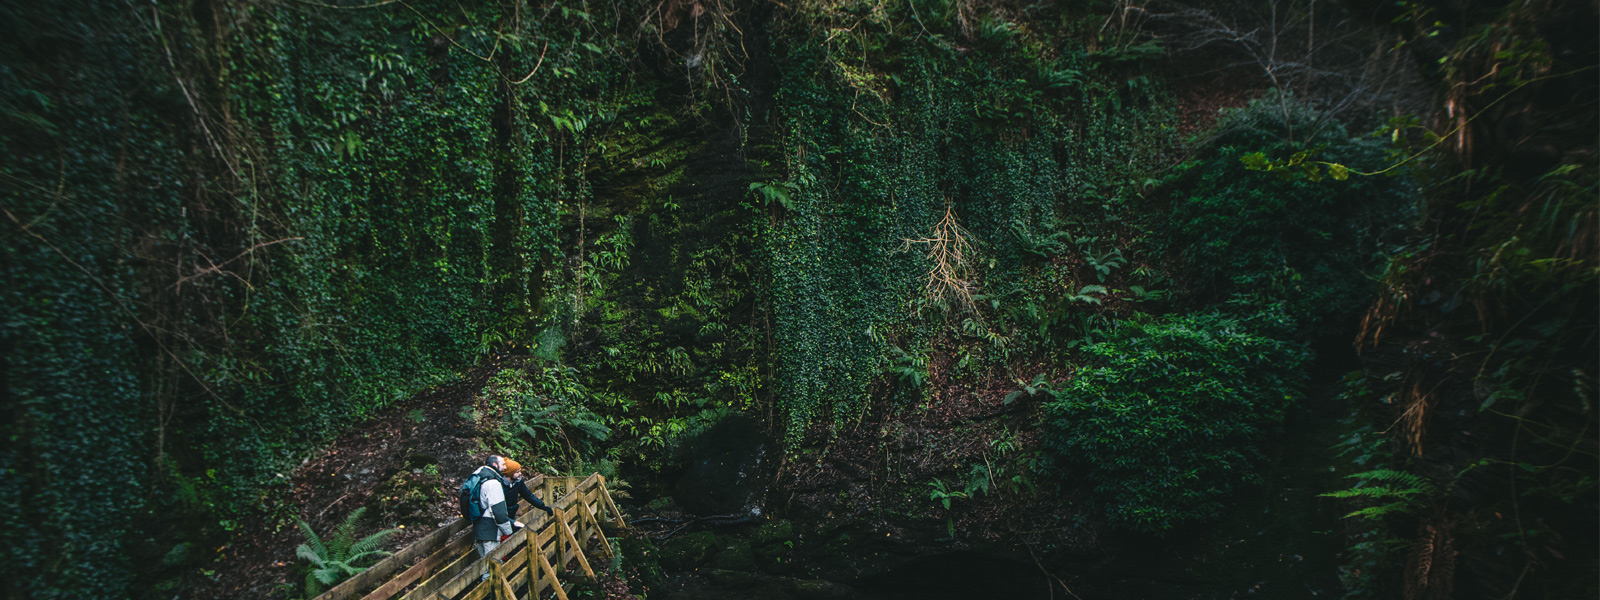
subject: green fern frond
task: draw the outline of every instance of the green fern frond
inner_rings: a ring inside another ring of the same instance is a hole
[[[354,565],[370,557],[380,557],[392,554],[391,552],[380,550],[367,550],[351,555],[344,564],[350,565]],[[360,570],[365,570],[363,566]]]
[[[296,556],[310,564],[306,581],[306,593],[308,597],[315,597],[327,586],[335,584],[366,569],[355,564],[374,557],[391,554],[376,548],[385,540],[401,530],[397,529],[382,530],[358,540],[354,540],[356,528],[365,511],[364,507],[351,512],[336,529],[333,537],[326,545],[303,519],[298,524],[307,536],[307,542],[296,547]]]
[[[313,570],[312,574],[318,582],[324,585],[332,585],[341,580],[340,565],[336,563],[327,567],[319,569]]]
[[[568,424],[581,431],[586,435],[598,441],[603,441],[609,438],[611,434],[611,429],[599,421],[581,417],[576,417],[569,420]]]
[[[325,567],[325,561],[324,557],[316,553],[314,549],[305,544],[302,544],[296,547],[296,556],[303,559],[312,564],[318,567]]]
[[[385,529],[377,532],[364,538],[352,546],[349,552],[352,556],[347,560],[353,564],[356,560],[355,556],[363,555],[371,552],[377,549],[380,544],[387,538],[398,533],[399,529]]]
[[[1437,495],[1438,488],[1421,476],[1391,469],[1375,469],[1350,475],[1346,478],[1358,480],[1355,487],[1322,494],[1319,496],[1340,499],[1353,499],[1385,503],[1352,511],[1345,518],[1354,517],[1376,519],[1392,514],[1410,513],[1422,507],[1426,500]]]
[[[297,519],[299,526],[304,533],[307,539],[305,546],[312,553],[320,558],[329,556],[330,554],[326,546],[315,533],[306,521]]]
[[[348,555],[354,542],[354,535],[357,524],[361,517],[365,514],[366,508],[360,507],[350,513],[338,527],[333,539],[329,544],[330,554],[336,558]]]

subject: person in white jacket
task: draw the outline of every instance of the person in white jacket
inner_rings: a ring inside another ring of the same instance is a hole
[[[513,533],[513,521],[509,514],[506,499],[506,490],[510,487],[501,474],[507,465],[503,457],[490,455],[483,466],[473,473],[483,475],[483,481],[478,487],[478,503],[482,510],[481,516],[473,523],[475,546],[480,557],[486,556]]]

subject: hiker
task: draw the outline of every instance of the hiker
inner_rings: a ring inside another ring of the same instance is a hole
[[[535,508],[545,511],[547,515],[553,515],[553,509],[548,506],[530,491],[520,464],[513,460],[507,459],[504,474],[510,481],[509,491],[507,495],[508,513],[512,519],[516,519],[519,509],[519,500],[524,499]],[[516,522],[520,525],[520,521]]]
[[[510,486],[501,473],[507,468],[506,459],[492,454],[485,460],[485,465],[478,468],[463,485],[463,514],[472,520],[476,550],[480,557],[486,556],[513,533],[513,521],[508,512],[505,490]],[[472,500],[473,506],[466,506]],[[476,490],[471,489],[475,484]]]

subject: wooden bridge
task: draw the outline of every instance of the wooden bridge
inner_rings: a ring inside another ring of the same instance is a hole
[[[477,557],[470,523],[463,518],[441,528],[318,597],[313,600],[391,600],[479,600],[492,596],[496,600],[539,600],[547,591],[560,600],[565,600],[572,584],[562,580],[576,573],[594,582],[595,574],[588,557],[592,551],[609,560],[614,554],[601,526],[626,523],[605,486],[605,478],[597,473],[585,478],[536,476],[527,483],[555,510],[551,516],[529,506],[522,514],[534,517],[522,520],[526,525],[484,558]]]

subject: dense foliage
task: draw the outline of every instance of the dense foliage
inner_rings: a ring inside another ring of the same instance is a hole
[[[771,278],[777,376],[790,439],[798,441],[814,423],[825,431],[863,415],[882,372],[921,362],[933,340],[951,336],[970,346],[968,365],[1003,364],[1016,348],[1036,343],[1069,306],[1039,309],[1062,289],[1082,290],[1094,269],[1068,267],[1064,258],[1082,252],[1106,261],[1096,283],[1127,260],[1106,258],[1116,250],[1111,229],[1123,202],[1118,187],[1152,165],[1174,132],[1158,90],[1136,77],[1138,59],[1116,52],[1093,53],[1052,26],[1024,33],[995,15],[984,17],[980,53],[970,53],[952,43],[971,22],[957,16],[955,3],[934,4],[926,15],[911,3],[886,6],[861,18],[825,5],[802,5],[785,22],[782,50],[783,80],[777,100],[782,118],[783,177],[760,188],[773,220],[761,234]],[[848,34],[828,34],[851,22]]]
[[[204,3],[193,5],[114,3],[7,6],[4,53],[6,215],[4,310],[8,395],[4,491],[9,564],[29,575],[15,584],[30,597],[118,596],[126,591],[129,553],[172,559],[143,577],[179,572],[199,558],[185,541],[234,532],[244,516],[272,510],[281,523],[292,508],[269,500],[285,471],[315,444],[399,399],[446,379],[503,339],[529,339],[544,327],[546,271],[559,254],[557,231],[566,202],[586,196],[582,160],[572,156],[609,117],[593,105],[630,93],[617,63],[582,11],[564,9],[539,20],[520,17],[516,5],[485,5],[468,14],[417,3],[386,10],[332,10],[308,4]],[[138,494],[87,517],[72,517],[56,509],[110,471]],[[103,576],[78,574],[92,564]]]
[[[1305,151],[1360,171],[1376,171],[1387,165],[1393,152],[1386,140],[1352,136],[1343,125],[1293,100],[1283,102],[1268,98],[1226,113],[1202,145],[1204,158],[1185,164],[1172,178],[1171,220],[1163,240],[1185,262],[1186,270],[1200,293],[1221,300],[1236,294],[1263,295],[1284,299],[1302,327],[1319,332],[1347,330],[1349,322],[1367,306],[1374,292],[1373,278],[1385,251],[1416,227],[1414,185],[1401,169],[1388,176],[1313,180],[1247,169],[1244,159],[1254,153],[1279,156]]]
[[[1597,252],[1594,80],[1592,5],[1406,2],[1366,10],[1357,3],[1067,3],[958,0],[659,2],[111,1],[0,3],[0,228],[0,537],[7,594],[35,598],[171,596],[211,574],[215,552],[245,530],[293,529],[294,516],[315,514],[351,541],[354,523],[283,502],[294,467],[332,438],[481,362],[511,357],[462,417],[480,425],[485,449],[518,454],[543,471],[657,471],[727,423],[761,423],[789,468],[825,454],[866,417],[924,419],[934,400],[963,389],[1018,424],[959,472],[912,483],[918,501],[1028,496],[1087,483],[1112,527],[1159,533],[1227,518],[1227,504],[1268,470],[1261,457],[1306,386],[1310,340],[1338,355],[1353,337],[1362,366],[1343,380],[1335,460],[1352,487],[1330,495],[1350,505],[1344,584],[1351,595],[1445,597],[1457,558],[1487,595],[1593,596],[1596,470]],[[110,476],[130,494],[81,515],[62,512]],[[1206,96],[1211,72],[1233,95]],[[423,502],[437,470],[415,477]]]
[[[1276,433],[1286,411],[1299,399],[1305,382],[1304,365],[1310,354],[1298,345],[1271,337],[1252,325],[1213,312],[1170,317],[1133,319],[1116,328],[1107,339],[1087,348],[1088,361],[1048,404],[1048,446],[1066,463],[1082,466],[1111,520],[1139,530],[1160,532],[1219,517],[1233,494],[1254,478],[1263,458],[1259,446]]]

